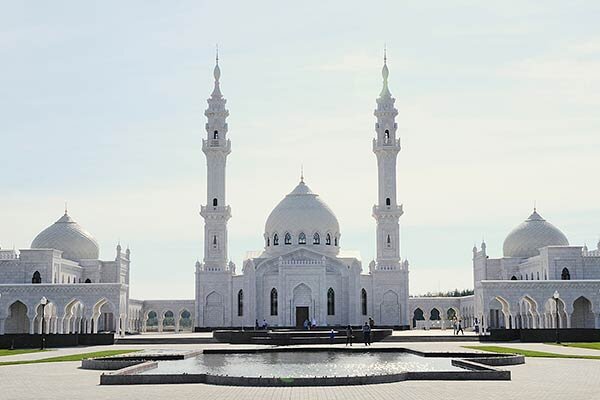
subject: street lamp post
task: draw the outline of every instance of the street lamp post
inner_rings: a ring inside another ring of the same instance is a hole
[[[555,291],[553,295],[554,301],[555,299],[556,313],[556,343],[559,344],[560,344],[559,335],[559,320],[558,303],[560,296],[558,291]]]
[[[45,346],[45,335],[44,337],[45,329],[44,323],[45,317],[45,306],[47,305],[48,301],[44,296],[40,301],[41,307],[42,305],[41,320],[41,350],[44,350]]]

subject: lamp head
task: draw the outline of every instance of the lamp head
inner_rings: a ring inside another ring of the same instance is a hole
[[[557,300],[561,297],[560,296],[558,291],[555,291],[553,295],[553,297],[556,301]]]
[[[47,298],[46,297],[42,297],[40,301],[40,304],[45,306],[48,302]]]

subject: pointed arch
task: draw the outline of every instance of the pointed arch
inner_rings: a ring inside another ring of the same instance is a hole
[[[319,245],[320,243],[320,236],[318,232],[315,232],[313,236],[313,245]]]
[[[5,321],[4,332],[6,334],[25,333],[29,333],[30,327],[30,322],[29,318],[27,314],[29,308],[21,301],[16,299],[8,308],[8,313],[7,317]]]
[[[275,246],[279,245],[279,238],[277,233],[275,233],[273,237],[273,245]]]
[[[292,238],[290,233],[288,232],[287,232],[284,237],[284,244],[287,245],[291,245],[292,243]]]
[[[244,312],[244,296],[243,291],[241,288],[238,292],[237,297],[237,315],[239,316],[243,316]]]
[[[330,233],[327,233],[326,235],[326,239],[325,244],[327,245],[331,245],[331,237]]]
[[[562,269],[561,276],[561,280],[570,280],[571,278],[569,269],[565,267],[565,268]]]
[[[328,290],[327,295],[327,315],[331,315],[331,316],[335,315],[335,293],[334,289],[330,287]]]
[[[301,232],[298,237],[298,244],[306,244],[306,235],[302,232]]]
[[[270,293],[270,315],[273,316],[277,316],[278,314],[278,293],[276,288],[272,288],[271,292]]]
[[[367,315],[368,313],[368,304],[367,291],[363,288],[361,291],[361,314],[363,315]]]
[[[42,280],[41,275],[39,271],[35,271],[32,276],[31,283],[34,284],[41,284],[42,282]]]

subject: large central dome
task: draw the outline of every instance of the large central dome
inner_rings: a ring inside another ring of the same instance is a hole
[[[63,251],[62,257],[75,261],[79,261],[83,259],[99,259],[99,247],[97,242],[94,237],[70,217],[65,210],[65,214],[60,219],[37,235],[31,244],[31,248],[44,249],[54,249]]]
[[[569,246],[568,238],[557,228],[553,225],[545,220],[535,211],[522,223],[512,230],[506,238],[503,245],[503,251],[504,257],[512,257],[527,258],[539,255],[539,249],[548,246]]]
[[[339,224],[337,218],[331,209],[302,181],[275,207],[267,219],[265,229],[265,249],[270,255],[287,251],[291,247],[308,246],[317,251],[335,254],[339,253]]]

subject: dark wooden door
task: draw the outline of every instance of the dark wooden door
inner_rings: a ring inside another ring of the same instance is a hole
[[[296,327],[300,329],[304,329],[304,322],[305,320],[309,319],[309,307],[296,307]]]

